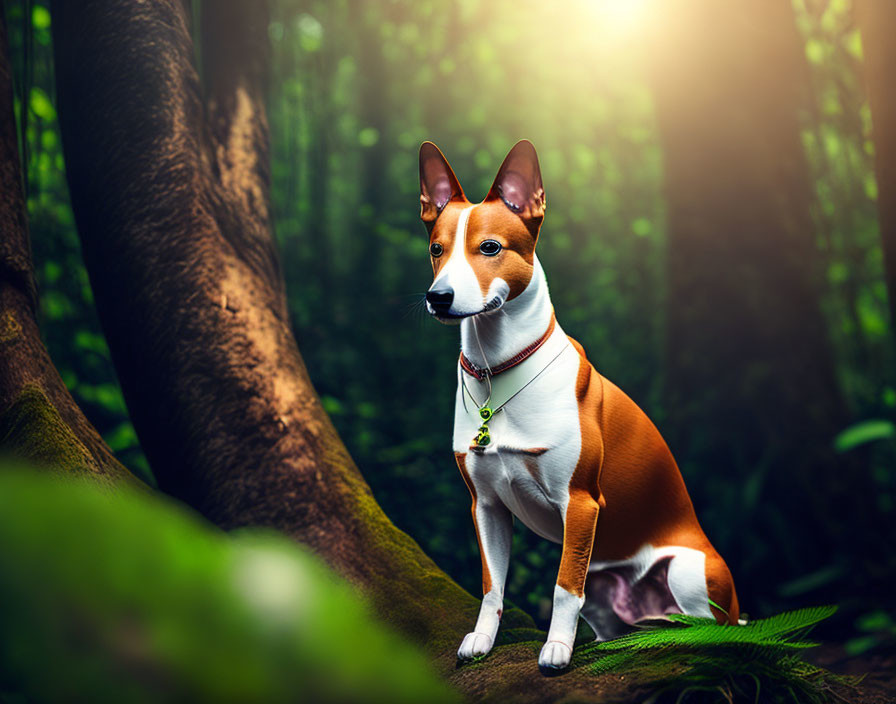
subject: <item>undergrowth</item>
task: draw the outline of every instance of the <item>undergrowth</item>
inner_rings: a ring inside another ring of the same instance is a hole
[[[839,676],[801,660],[802,651],[818,644],[805,639],[808,632],[815,624],[831,616],[836,610],[836,606],[823,606],[792,611],[734,626],[717,624],[714,619],[675,614],[670,616],[671,626],[637,631],[610,641],[590,644],[579,650],[586,667],[596,674],[614,673],[638,679],[657,687],[656,693],[649,701],[702,702],[782,702],[816,704],[833,701],[847,701],[838,692],[855,685],[856,679]]]

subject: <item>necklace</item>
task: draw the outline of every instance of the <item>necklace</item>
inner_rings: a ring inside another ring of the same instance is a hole
[[[504,409],[509,403],[552,365],[570,346],[569,342],[537,373],[525,384],[494,410],[488,406],[491,396],[491,385],[490,378],[491,374],[486,367],[485,378],[488,383],[488,395],[484,403],[480,405],[472,395],[466,385],[463,374],[460,375],[463,389],[467,394],[472,402],[477,406],[479,416],[482,421],[477,434],[472,441],[477,447],[484,447],[490,444],[491,440],[488,425],[489,421],[498,413]]]
[[[544,334],[537,340],[517,354],[497,366],[489,367],[487,361],[485,369],[478,367],[470,361],[462,351],[460,355],[460,365],[464,371],[482,381],[487,374],[495,376],[523,362],[543,345],[551,335],[556,325],[556,317],[552,310],[549,324]],[[479,341],[477,328],[476,334]],[[480,352],[482,353],[481,343]]]

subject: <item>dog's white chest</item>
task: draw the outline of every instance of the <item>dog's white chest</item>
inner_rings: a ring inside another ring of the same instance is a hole
[[[495,410],[508,400],[507,405],[490,420],[488,425],[491,442],[483,448],[477,448],[473,442],[481,423],[477,408],[487,399],[488,389],[486,382],[479,382],[459,369],[454,432],[454,452],[466,453],[466,468],[479,496],[497,498],[534,532],[550,540],[561,542],[563,535],[563,518],[568,500],[568,485],[581,451],[581,433],[576,388],[580,357],[559,326],[543,346],[523,363],[493,378],[490,407]]]

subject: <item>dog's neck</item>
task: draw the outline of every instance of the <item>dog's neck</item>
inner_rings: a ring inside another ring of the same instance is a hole
[[[532,278],[522,293],[492,313],[464,319],[461,323],[461,348],[463,353],[472,364],[481,369],[497,366],[518,354],[543,336],[550,325],[553,311],[545,275],[536,256]]]

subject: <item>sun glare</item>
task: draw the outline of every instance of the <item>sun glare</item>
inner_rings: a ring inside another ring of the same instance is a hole
[[[623,37],[635,30],[644,21],[649,6],[653,0],[584,0],[583,4],[595,17],[602,26],[603,33],[614,34]]]

